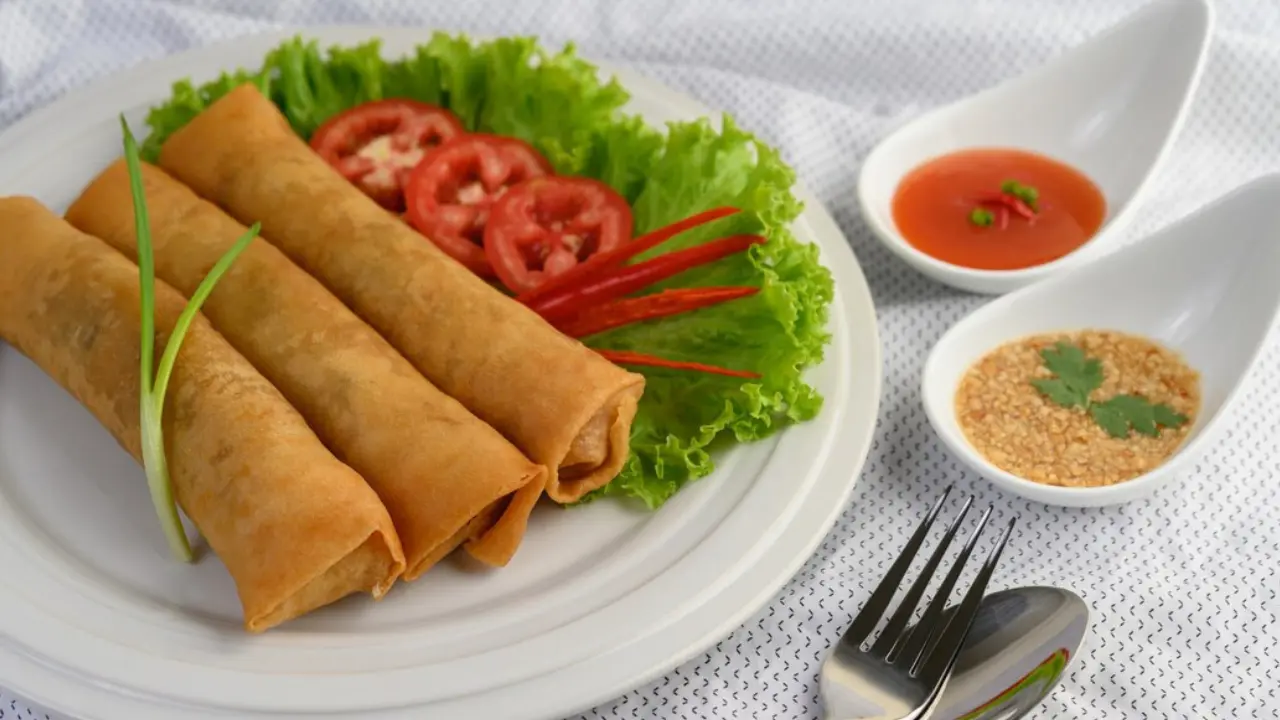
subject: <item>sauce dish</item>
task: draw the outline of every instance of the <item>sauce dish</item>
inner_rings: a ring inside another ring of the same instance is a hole
[[[863,215],[876,236],[894,253],[926,276],[957,288],[977,293],[1002,294],[1112,250],[1182,125],[1203,70],[1213,25],[1213,11],[1207,0],[1158,0],[1131,15],[1119,24],[1040,67],[980,93],[921,115],[881,141],[865,160],[860,171],[858,194]],[[1061,257],[1032,267],[1010,270],[979,270],[942,261],[914,247],[899,230],[893,216],[894,194],[905,175],[930,159],[957,151],[978,148],[1014,148],[1038,153],[1074,167],[1093,180],[1106,198],[1107,210],[1102,226],[1082,245]]]
[[[1044,503],[1073,506],[1094,506],[1125,502],[1149,494],[1194,467],[1195,458],[1213,443],[1229,420],[1227,409],[1238,396],[1245,377],[1255,364],[1280,310],[1280,175],[1271,175],[1251,182],[1189,216],[1116,253],[994,300],[955,324],[933,347],[923,372],[922,397],[927,416],[942,440],[960,460],[1001,488]],[[1148,338],[1179,353],[1200,375],[1201,405],[1181,446],[1166,461],[1134,479],[1099,487],[1062,487],[1029,481],[996,467],[973,447],[960,427],[955,404],[956,391],[967,370],[985,354],[1003,344],[1031,335],[1085,329],[1118,331]],[[1220,482],[1221,478],[1198,478],[1199,482]]]

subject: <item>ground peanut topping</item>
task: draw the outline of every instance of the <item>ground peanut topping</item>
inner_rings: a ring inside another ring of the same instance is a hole
[[[1188,435],[1200,406],[1200,377],[1178,354],[1143,338],[1116,332],[1092,330],[1030,337],[1001,346],[978,361],[963,377],[956,395],[957,420],[970,443],[993,464],[1015,475],[1043,484],[1073,487],[1107,486],[1137,477],[1168,459]],[[1066,408],[1076,387],[1086,388],[1076,394],[1081,404]],[[1070,360],[1087,360],[1092,366],[1075,365],[1081,372],[1073,373]],[[1050,369],[1051,360],[1059,360],[1059,373]],[[1092,378],[1072,386],[1072,378]]]

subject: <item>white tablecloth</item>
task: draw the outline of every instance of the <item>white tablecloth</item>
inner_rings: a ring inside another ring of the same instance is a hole
[[[921,110],[987,86],[1099,31],[1142,3],[1131,0],[858,0],[797,1],[657,0],[622,3],[584,0],[421,2],[406,0],[168,0],[0,0],[0,130],[33,109],[95,79],[138,62],[270,27],[338,23],[418,25],[487,34],[537,34],[553,45],[572,38],[588,57],[626,64],[733,113],[744,125],[777,144],[839,220],[868,276],[878,309],[887,376],[875,444],[854,499],[817,553],[767,607],[709,652],[659,680],[589,712],[589,718],[816,718],[818,663],[906,538],[906,524],[946,482],[1021,515],[1024,528],[1007,554],[993,586],[1058,583],[1080,591],[1096,612],[1091,645],[1036,718],[1280,718],[1280,574],[1280,340],[1273,340],[1231,418],[1231,429],[1187,482],[1131,505],[1086,511],[1047,507],[1002,494],[964,470],[940,447],[920,408],[919,373],[928,347],[949,325],[984,301],[926,281],[879,247],[862,224],[853,198],[858,161],[888,129]],[[1266,0],[1220,0],[1212,56],[1188,123],[1129,235],[1137,238],[1280,163],[1280,4]],[[52,716],[0,691],[0,720]]]

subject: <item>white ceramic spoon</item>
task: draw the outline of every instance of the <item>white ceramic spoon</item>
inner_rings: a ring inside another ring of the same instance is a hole
[[[922,115],[881,141],[861,165],[858,192],[864,219],[889,250],[929,277],[964,290],[983,293],[1005,293],[1115,248],[1117,239],[1182,125],[1205,62],[1214,18],[1208,0],[1157,0],[1132,15],[1118,25],[1036,69],[983,92]],[[1018,147],[1055,158],[1085,172],[1103,191],[1109,208],[1103,225],[1089,242],[1058,260],[1028,269],[1003,271],[975,270],[938,260],[916,249],[901,236],[892,218],[891,203],[902,176],[929,159],[958,150],[978,147]]]
[[[1037,501],[1058,505],[1091,506],[1123,502],[1147,495],[1193,467],[1195,459],[1223,430],[1224,413],[1260,354],[1266,338],[1280,314],[1280,178],[1279,174],[1259,179],[1152,235],[1145,241],[1122,249],[1109,256],[991,301],[953,326],[934,346],[923,370],[922,397],[926,413],[942,440],[959,459],[998,486]],[[1071,488],[1044,485],[1019,478],[992,465],[967,442],[955,415],[954,396],[964,373],[978,359],[997,346],[1029,335],[1081,329],[1105,329],[1143,335],[1177,351],[1201,374],[1202,406],[1182,447],[1163,464],[1141,476],[1109,487]],[[1199,477],[1196,482],[1221,483],[1225,478]]]

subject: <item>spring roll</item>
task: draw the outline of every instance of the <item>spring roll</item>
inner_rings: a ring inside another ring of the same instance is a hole
[[[298,408],[328,448],[370,482],[390,512],[407,556],[406,581],[415,579],[463,541],[478,559],[492,565],[506,565],[519,547],[532,505],[545,486],[545,469],[529,460],[499,433],[435,387],[379,335],[320,284],[268,243],[258,238],[245,250],[208,298],[202,310],[213,326]],[[143,164],[142,175],[149,208],[156,275],[188,297],[246,228],[155,166]],[[130,258],[136,258],[135,229],[128,170],[120,159],[93,181],[66,213],[75,227],[102,239]],[[507,498],[522,491],[520,502]]]
[[[401,545],[384,505],[359,475],[329,452],[287,400],[198,315],[178,354],[163,410],[167,457],[176,499],[235,580],[247,630],[259,632],[353,593],[368,591],[381,598],[405,568]],[[141,462],[139,270],[134,264],[97,238],[83,234],[30,198],[0,198],[0,337],[26,355],[91,412],[126,451]],[[186,302],[175,290],[157,281],[155,299],[157,348],[162,346]]]
[[[580,343],[561,334],[534,313],[478,278],[337,174],[294,133],[276,107],[255,88],[246,84],[220,99],[167,140],[162,149],[159,165],[200,194],[221,206],[242,223],[262,221],[265,237],[321,282],[378,331],[438,387],[507,437],[531,459],[548,467],[547,494],[558,502],[571,502],[611,481],[626,461],[630,428],[643,387],[643,377],[614,366]]]

